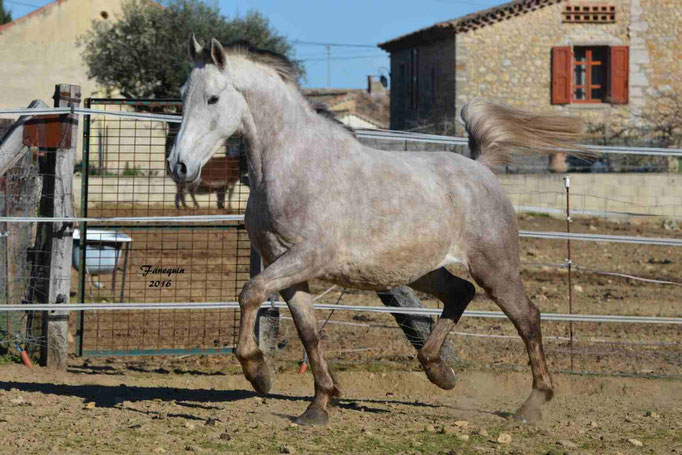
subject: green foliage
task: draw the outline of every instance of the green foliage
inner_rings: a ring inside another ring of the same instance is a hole
[[[14,349],[8,348],[10,347],[0,346],[0,365],[17,364],[21,364],[21,359]]]
[[[651,90],[648,94],[650,98],[645,108],[640,111],[632,111],[626,115],[632,116],[633,121],[613,116],[609,117],[608,123],[586,123],[586,135],[589,142],[597,145],[616,146],[634,146],[672,148],[682,147],[682,91],[678,88],[681,82],[679,78],[673,78],[676,82],[673,87],[663,90]],[[621,172],[682,172],[682,161],[675,157],[638,155],[608,155],[604,159],[606,165],[610,171]]]
[[[139,166],[133,167],[130,166],[128,162],[125,162],[124,170],[122,171],[122,175],[125,176],[133,176],[142,175],[142,171],[140,170]]]
[[[88,76],[109,89],[118,89],[126,97],[172,98],[179,97],[179,89],[185,81],[192,67],[187,57],[186,44],[188,37],[193,31],[200,42],[207,43],[212,37],[224,42],[247,40],[256,46],[289,56],[293,56],[293,46],[270,26],[268,19],[256,11],[251,11],[242,16],[227,18],[220,13],[217,6],[210,6],[200,0],[166,0],[159,3],[142,0],[130,0],[124,4],[122,16],[112,21],[93,21],[92,29],[79,38],[79,44],[83,49],[83,57],[88,67]]]
[[[112,172],[101,169],[93,165],[90,165],[88,175],[93,176],[107,176],[105,177],[113,176],[117,176],[117,174]],[[79,174],[83,172],[84,166],[82,161],[79,161],[74,164],[74,174]]]
[[[12,21],[13,19],[10,12],[6,10],[3,4],[3,0],[0,0],[0,25],[7,23]]]

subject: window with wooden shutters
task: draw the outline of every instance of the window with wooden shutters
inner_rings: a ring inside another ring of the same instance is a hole
[[[552,75],[551,100],[552,104],[587,103],[603,103],[624,104],[628,102],[628,46],[580,46],[572,47],[563,46],[552,48]]]

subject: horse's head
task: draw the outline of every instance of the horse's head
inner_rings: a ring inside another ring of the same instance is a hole
[[[188,55],[194,63],[194,67],[181,91],[184,106],[182,122],[173,147],[167,159],[168,170],[175,181],[196,181],[199,177],[202,166],[210,159],[217,143],[226,139],[241,129],[243,116],[248,110],[245,99],[235,87],[223,46],[214,38],[207,48],[203,48],[192,33],[188,41]]]

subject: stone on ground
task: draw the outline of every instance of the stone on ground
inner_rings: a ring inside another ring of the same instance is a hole
[[[511,443],[512,439],[512,437],[510,434],[506,433],[502,433],[498,436],[497,441],[500,444],[507,444]]]

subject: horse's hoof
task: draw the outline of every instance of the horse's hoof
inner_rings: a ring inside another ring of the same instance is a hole
[[[296,423],[300,425],[311,426],[327,425],[329,421],[329,417],[327,411],[317,406],[312,406],[311,404],[303,414],[296,419]]]
[[[456,384],[456,377],[453,369],[441,361],[425,364],[424,369],[428,378],[432,383],[445,390],[450,390],[454,388]]]
[[[252,385],[255,391],[260,394],[266,394],[270,391],[273,382],[272,373],[266,361],[261,360],[252,363],[243,369],[247,379]],[[256,367],[252,367],[253,363],[255,363]]]
[[[538,406],[522,406],[513,416],[514,420],[524,423],[539,423],[542,419],[542,412]]]

